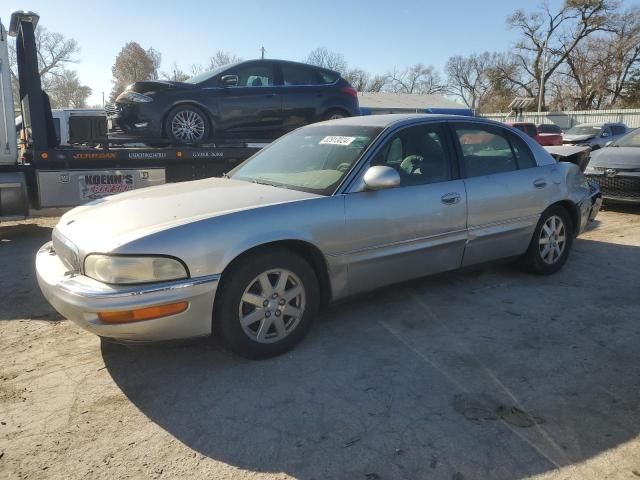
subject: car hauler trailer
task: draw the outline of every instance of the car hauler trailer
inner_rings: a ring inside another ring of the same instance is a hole
[[[86,131],[87,139],[85,145],[59,145],[54,126],[48,96],[43,90],[38,70],[36,44],[34,31],[40,16],[32,12],[17,12],[11,15],[9,31],[0,23],[0,101],[2,108],[0,123],[0,220],[26,218],[31,209],[74,206],[115,193],[164,183],[192,180],[221,175],[257,151],[262,146],[242,143],[181,148],[177,147],[153,148],[126,146],[126,139],[106,138],[106,119],[102,130],[94,117],[76,119],[78,131]],[[20,131],[16,132],[15,114],[8,55],[8,35],[15,37],[18,74],[20,111],[22,116]],[[105,138],[95,148],[97,131],[104,131]]]

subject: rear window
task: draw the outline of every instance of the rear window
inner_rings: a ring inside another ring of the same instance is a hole
[[[285,86],[306,85],[315,85],[321,83],[319,74],[316,70],[310,67],[284,64],[282,66],[283,81]]]
[[[538,125],[537,129],[539,133],[551,133],[558,134],[562,133],[562,131],[560,127],[556,125],[552,124],[540,124],[542,125]]]
[[[338,80],[339,76],[337,73],[329,70],[319,70],[320,77],[323,84],[330,84],[334,83]]]

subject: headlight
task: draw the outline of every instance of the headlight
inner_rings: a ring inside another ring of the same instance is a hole
[[[101,282],[112,284],[132,284],[167,281],[188,278],[188,273],[184,264],[175,258],[165,257],[143,256],[144,257],[91,254],[84,260],[84,274]]]
[[[597,173],[597,171],[594,167],[590,166],[587,166],[585,169],[584,173],[587,174],[593,174]]]
[[[128,101],[138,103],[152,102],[153,98],[152,97],[135,92],[129,91],[125,91],[116,98],[116,102],[126,100],[124,101]]]

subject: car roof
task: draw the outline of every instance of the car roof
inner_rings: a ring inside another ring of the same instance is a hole
[[[369,115],[349,117],[335,120],[330,120],[312,124],[311,126],[328,124],[335,125],[355,126],[376,127],[386,128],[396,126],[427,120],[439,120],[444,121],[448,120],[469,121],[479,122],[487,124],[506,126],[502,123],[478,117],[473,117],[462,115],[438,114],[382,114],[380,115]]]
[[[266,59],[256,59],[239,62],[233,65],[239,65],[247,63],[268,63],[275,62],[283,64],[288,64],[294,66],[298,66],[309,67],[333,73],[339,76],[341,76],[340,72],[335,71],[331,69],[323,67],[302,62],[298,62],[287,60],[275,59],[270,58]]]

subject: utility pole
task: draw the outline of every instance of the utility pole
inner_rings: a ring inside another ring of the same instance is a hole
[[[105,104],[105,100],[104,91],[102,91],[102,105],[104,108]]]
[[[261,59],[264,59],[265,58],[265,54],[266,50],[263,45],[261,48]]]
[[[547,56],[547,44],[548,38],[544,43],[543,47],[542,58],[542,67],[541,71],[539,91],[538,100],[538,106],[537,111],[540,112],[542,111],[542,105],[544,93],[545,80]]]

